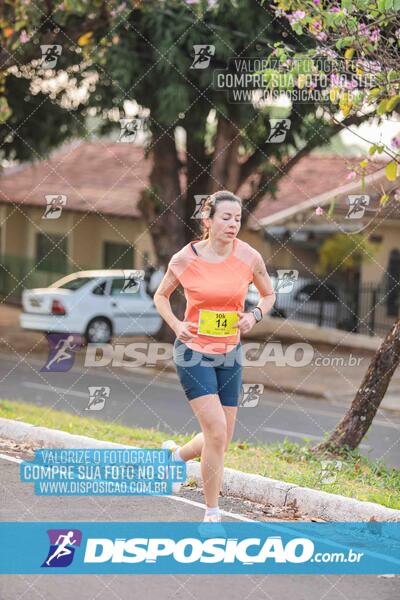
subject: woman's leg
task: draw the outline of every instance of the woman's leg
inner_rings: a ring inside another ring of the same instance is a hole
[[[180,448],[179,453],[182,459],[186,461],[191,460],[197,457],[201,456],[201,454],[204,442],[204,436],[202,432],[197,434],[188,442]],[[232,439],[236,422],[237,412],[237,406],[222,406],[226,419],[226,427],[227,431],[225,451],[227,450]]]
[[[223,473],[223,461],[227,438],[227,424],[225,414],[218,395],[216,393],[195,398],[189,402],[201,426],[204,441],[201,450],[201,469],[205,499],[207,507],[217,507]]]

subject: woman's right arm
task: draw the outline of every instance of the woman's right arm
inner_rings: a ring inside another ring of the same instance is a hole
[[[177,338],[183,341],[189,341],[194,335],[189,330],[189,326],[197,326],[197,324],[185,321],[181,321],[173,314],[169,298],[174,290],[181,284],[170,268],[168,268],[164,276],[164,277],[154,295],[153,300],[158,311],[161,316],[167,323],[175,333]]]

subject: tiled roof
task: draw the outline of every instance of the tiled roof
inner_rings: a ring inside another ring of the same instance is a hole
[[[145,159],[144,150],[141,146],[128,143],[119,143],[103,140],[79,141],[64,146],[45,160],[12,168],[4,169],[0,177],[0,202],[42,206],[46,205],[45,194],[63,194],[67,196],[66,210],[97,212],[104,214],[140,218],[140,212],[137,206],[141,192],[148,184],[152,163],[151,158]],[[254,225],[261,219],[298,203],[339,187],[345,183],[349,168],[359,163],[360,159],[335,156],[320,156],[313,154],[304,157],[295,165],[288,175],[282,177],[278,184],[277,197],[273,200],[268,191],[253,213],[248,226]],[[249,180],[238,190],[238,195],[245,198],[252,194]],[[382,167],[382,161],[370,161],[368,174]]]
[[[302,158],[287,175],[281,177],[277,185],[276,198],[274,199],[268,191],[253,212],[248,223],[249,227],[256,227],[260,220],[285,209],[291,208],[303,201],[309,200],[326,192],[333,191],[349,182],[347,177],[351,170],[359,164],[362,159],[358,158],[333,155],[323,155],[311,154]],[[366,170],[367,175],[381,169],[387,161],[375,160],[369,163]],[[250,190],[249,183],[239,190],[239,195],[246,197]],[[361,179],[357,176],[356,180]]]
[[[9,202],[21,204],[44,206],[46,204],[45,195],[52,194],[63,194],[67,196],[66,210],[97,212],[122,216],[141,217],[137,206],[141,191],[148,183],[151,166],[151,160],[145,160],[143,147],[128,143],[97,142],[84,142],[63,147],[48,159],[13,169],[5,169],[0,179],[0,202]]]

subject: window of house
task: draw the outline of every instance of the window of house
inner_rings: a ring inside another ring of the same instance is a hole
[[[134,258],[133,247],[128,244],[124,244],[111,242],[104,242],[103,249],[103,267],[109,269],[134,269]]]
[[[38,233],[36,237],[36,266],[37,270],[55,273],[66,273],[68,264],[67,249],[67,238],[60,234],[50,234]]]

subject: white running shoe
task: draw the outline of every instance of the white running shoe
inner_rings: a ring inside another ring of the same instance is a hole
[[[214,522],[220,523],[222,519],[221,520],[221,515],[215,515],[217,514],[211,515],[209,515],[205,514],[203,521],[204,522],[211,522],[216,523]]]
[[[221,537],[226,538],[227,534],[225,529],[221,523],[222,522],[221,515],[207,515],[207,513],[204,517],[203,522],[198,526],[198,530],[201,537],[209,538],[212,537]]]
[[[181,447],[173,440],[167,440],[162,443],[162,449],[170,450],[170,460],[172,460],[172,456],[174,451]],[[178,493],[182,487],[182,483],[178,482],[173,482],[172,485],[172,492],[174,493]]]
[[[173,439],[165,441],[162,444],[162,449],[166,449],[171,450],[171,454],[173,452],[180,447]]]

